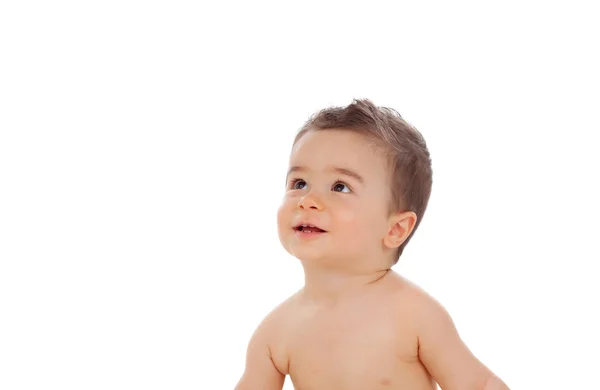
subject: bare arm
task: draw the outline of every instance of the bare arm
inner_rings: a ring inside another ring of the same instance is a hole
[[[250,340],[247,350],[245,371],[234,390],[282,390],[285,377],[275,366],[272,359],[269,344],[272,334],[274,324],[272,316],[267,316],[257,328]]]
[[[488,380],[485,385],[484,390],[510,390],[507,386],[501,379],[494,375],[492,375]]]
[[[510,390],[507,386],[489,369],[474,356],[459,336],[453,321],[449,314],[441,304],[425,294],[418,297],[419,327],[418,333],[419,341],[419,357],[423,364],[443,390]]]

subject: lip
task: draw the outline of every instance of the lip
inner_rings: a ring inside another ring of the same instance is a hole
[[[305,232],[301,230],[294,230],[294,233],[299,239],[304,240],[312,240],[324,235],[328,233],[324,231],[322,232]]]
[[[327,232],[326,230],[322,228],[317,224],[313,222],[307,221],[300,221],[300,222],[293,225],[293,230],[297,232],[299,232],[299,230],[298,228],[303,225],[311,226],[319,229],[323,231],[318,233],[323,233]]]

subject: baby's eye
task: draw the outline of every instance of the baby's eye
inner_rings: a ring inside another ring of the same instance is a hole
[[[293,179],[290,184],[290,188],[296,190],[303,189],[305,185],[306,187],[306,183],[304,180],[300,179]]]
[[[337,192],[349,193],[351,192],[349,188],[346,184],[338,182],[338,183],[335,184],[332,189]]]

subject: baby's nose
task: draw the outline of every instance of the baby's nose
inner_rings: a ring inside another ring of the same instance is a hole
[[[298,202],[298,207],[304,209],[314,209],[321,210],[323,207],[321,200],[317,197],[311,192],[310,192],[300,199],[299,204]]]

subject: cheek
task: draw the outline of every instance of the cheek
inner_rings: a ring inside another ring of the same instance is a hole
[[[279,207],[277,211],[277,220],[278,228],[279,226],[280,228],[284,221],[286,213],[285,208],[285,203],[282,203]]]
[[[277,212],[277,229],[278,237],[281,243],[285,246],[286,238],[286,232],[285,228],[286,224],[286,219],[285,215],[286,215],[285,209],[283,203],[279,208]]]
[[[359,239],[365,239],[369,237],[379,237],[385,228],[385,219],[382,211],[374,207],[367,207],[359,205],[345,205],[336,212],[337,223],[343,226],[348,236],[355,236]],[[373,202],[378,202],[378,200],[374,200]]]
[[[362,226],[363,228],[367,227],[364,225],[371,216],[372,210],[368,207],[368,203],[364,200],[354,199],[344,199],[344,201],[335,204],[334,214],[338,222],[347,226],[351,226],[354,228]]]
[[[356,243],[360,240],[365,237],[364,232],[369,228],[364,219],[368,217],[363,210],[361,210],[355,207],[342,207],[334,213],[337,227],[343,234],[343,240],[349,242],[354,242]]]
[[[349,207],[345,207],[341,209],[336,213],[338,222],[344,224],[344,226],[348,226],[353,225],[359,222],[359,213],[354,209]]]
[[[280,229],[289,225],[290,221],[292,208],[293,206],[292,201],[288,197],[284,197],[277,211],[277,220],[278,228]]]

